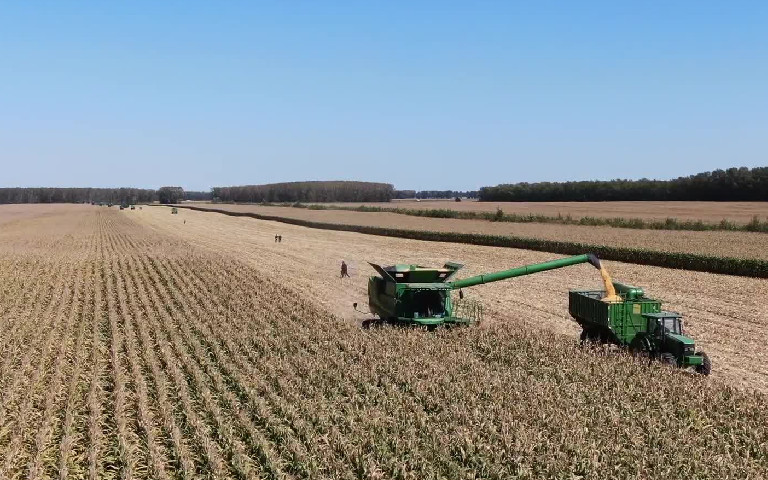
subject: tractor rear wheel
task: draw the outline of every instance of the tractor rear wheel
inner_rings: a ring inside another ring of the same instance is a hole
[[[712,365],[710,360],[705,352],[699,352],[696,354],[703,357],[702,364],[695,367],[696,372],[706,376],[710,374]]]
[[[630,350],[633,355],[640,358],[644,359],[648,359],[649,365],[654,358],[656,353],[655,353],[653,344],[648,337],[638,335],[634,338],[630,344]]]

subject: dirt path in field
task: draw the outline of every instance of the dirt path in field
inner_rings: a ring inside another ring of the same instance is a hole
[[[365,263],[417,263],[425,265],[441,265],[446,261],[456,261],[465,264],[461,277],[559,258],[552,254],[513,249],[408,240],[313,229],[272,222],[179,209],[179,215],[170,215],[170,208],[155,207],[125,213],[138,222],[162,233],[176,235],[195,245],[233,257],[266,273],[277,282],[291,285],[303,295],[314,299],[336,314],[352,321],[360,321],[366,317],[352,311],[352,302],[359,302],[363,309],[367,306],[366,283],[373,270]],[[768,347],[768,306],[764,300],[768,287],[768,280],[753,279],[609,262],[605,262],[616,280],[644,287],[648,295],[663,300],[665,308],[681,312],[685,317],[685,329],[714,360],[713,376],[736,386],[768,391],[768,365],[758,360]],[[567,291],[576,288],[601,288],[600,274],[589,265],[580,265],[472,288],[465,291],[468,297],[479,299],[486,307],[486,322],[507,322],[578,337],[579,329],[567,314]],[[340,280],[339,270],[342,259],[349,264],[351,278]],[[275,234],[283,235],[282,243],[274,243]]]

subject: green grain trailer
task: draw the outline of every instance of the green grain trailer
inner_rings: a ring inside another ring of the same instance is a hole
[[[683,333],[681,314],[662,310],[660,301],[645,297],[643,289],[615,282],[612,284],[623,301],[610,303],[600,300],[607,294],[603,290],[574,290],[569,292],[569,313],[582,328],[581,340],[614,344],[626,347],[636,353],[684,368],[693,367],[699,373],[707,375],[711,372],[711,363],[705,352],[695,352],[695,341]]]

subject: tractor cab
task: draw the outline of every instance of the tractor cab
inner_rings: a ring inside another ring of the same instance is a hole
[[[669,334],[682,335],[682,319],[680,314],[672,312],[662,311],[664,312],[652,313],[647,313],[642,316],[646,318],[648,323],[647,328],[649,332],[655,333],[658,335]]]
[[[692,365],[700,365],[702,361],[701,357],[695,356],[695,343],[691,338],[684,335],[682,325],[682,318],[680,314],[673,312],[662,311],[657,313],[647,313],[643,315],[647,322],[647,332],[653,336],[656,340],[657,344],[661,346],[661,351],[666,352],[674,357],[679,365],[689,366]]]

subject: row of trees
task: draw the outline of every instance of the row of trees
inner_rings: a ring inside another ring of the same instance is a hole
[[[131,188],[55,188],[42,187],[38,188],[0,188],[0,204],[41,203],[81,203],[100,202],[118,204],[125,203],[129,204],[144,203],[150,203],[156,201],[163,203],[177,203],[184,200],[211,200],[212,196],[211,192],[184,191],[182,187],[162,187],[158,190]]]
[[[417,191],[414,196],[409,198],[428,199],[450,199],[458,197],[469,198],[478,198],[478,191],[464,191],[442,190],[429,190],[425,191]]]
[[[184,200],[201,201],[211,201],[213,197],[212,191],[184,191]]]
[[[553,183],[549,182],[533,183],[502,184],[494,187],[484,187],[480,189],[479,196],[481,201],[682,201],[768,201],[768,167],[747,168],[743,167],[701,173],[668,181],[647,179],[633,180],[587,181]]]
[[[39,203],[85,203],[94,202],[123,203],[143,203],[155,201],[157,195],[155,190],[132,188],[51,188],[41,187],[39,188],[0,188],[0,204]]]
[[[389,202],[394,196],[394,187],[390,184],[382,183],[347,181],[310,181],[306,182],[295,182],[225,187],[214,187],[212,191],[214,200],[226,202],[251,202],[255,203],[266,202]]]

